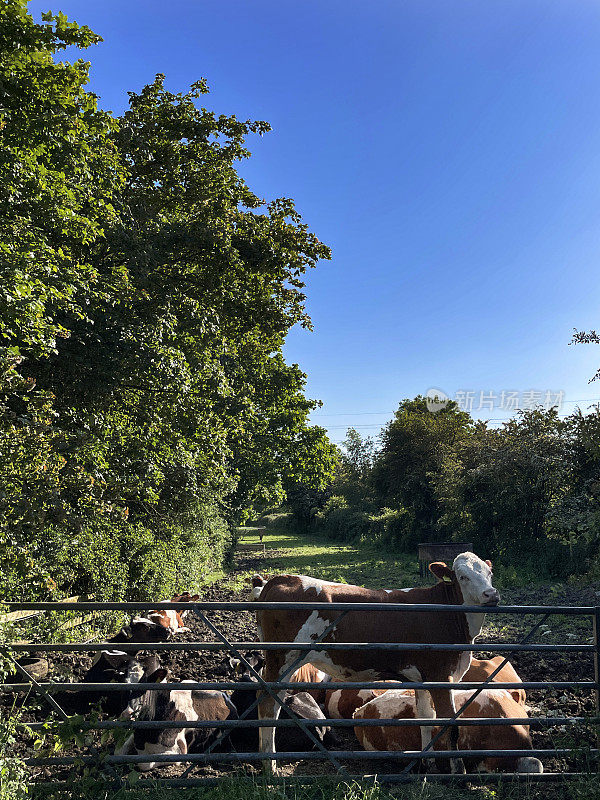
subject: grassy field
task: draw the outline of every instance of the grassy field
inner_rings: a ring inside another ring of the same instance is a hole
[[[415,558],[404,554],[392,554],[364,545],[338,544],[319,537],[267,530],[263,536],[264,556],[259,536],[250,529],[241,529],[242,533],[238,546],[238,563],[242,568],[224,579],[223,585],[233,588],[242,588],[248,578],[258,571],[267,574],[286,572],[306,574],[332,581],[368,585],[372,588],[390,588],[411,586],[419,583],[418,564]],[[251,568],[245,569],[243,555],[255,554],[261,558]]]

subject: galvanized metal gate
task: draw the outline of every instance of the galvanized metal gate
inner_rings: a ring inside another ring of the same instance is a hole
[[[600,716],[600,607],[534,606],[501,606],[484,609],[489,614],[532,615],[539,618],[520,642],[495,644],[336,643],[323,641],[347,612],[405,611],[481,611],[480,607],[421,604],[329,603],[327,609],[341,612],[319,637],[309,643],[286,642],[232,642],[207,616],[212,611],[254,612],[261,609],[318,610],[324,608],[322,603],[266,603],[249,602],[197,602],[188,604],[216,638],[212,642],[118,643],[118,649],[124,651],[195,651],[228,652],[241,660],[258,682],[213,681],[160,684],[140,682],[135,688],[153,691],[168,689],[264,690],[274,698],[286,716],[277,720],[249,720],[245,718],[258,703],[258,699],[238,720],[219,722],[180,722],[114,720],[82,722],[81,730],[99,730],[149,728],[220,728],[222,734],[203,752],[178,755],[108,755],[95,745],[87,755],[26,758],[25,763],[34,767],[56,767],[68,765],[93,765],[113,784],[122,782],[115,766],[149,762],[190,764],[183,775],[176,779],[158,779],[158,785],[182,786],[207,785],[220,779],[187,777],[195,766],[216,763],[256,763],[266,759],[279,761],[328,760],[341,780],[376,778],[381,782],[395,783],[418,780],[420,775],[410,772],[419,761],[435,758],[514,756],[559,757],[573,753],[575,749],[561,748],[534,750],[434,750],[433,746],[450,727],[472,725],[499,725],[530,724],[530,718],[489,719],[483,718],[458,719],[459,715],[493,679],[507,661],[510,653],[526,650],[542,653],[592,653],[595,671],[593,679],[577,681],[525,681],[521,683],[493,683],[493,688],[545,689],[549,688],[580,689],[596,692],[596,715],[592,717],[535,717],[536,727],[571,726],[578,723],[599,724]],[[503,661],[484,683],[402,682],[329,682],[326,688],[475,689],[475,694],[449,719],[297,720],[277,696],[278,690],[322,688],[322,684],[285,681],[302,662],[302,654],[278,682],[266,682],[245,658],[244,653],[254,649],[307,651],[312,650],[388,650],[480,651],[507,654]],[[325,724],[333,728],[367,726],[442,726],[427,747],[419,751],[397,751],[327,750],[310,729]],[[318,748],[312,751],[265,753],[213,752],[231,729],[239,726],[252,727],[300,727]],[[590,618],[593,626],[593,644],[538,644],[530,641],[549,617],[557,614]],[[63,721],[70,719],[51,694],[66,689],[110,692],[123,690],[123,683],[37,683],[15,661],[15,667]],[[6,603],[11,609],[22,611],[144,611],[150,607],[149,603]],[[426,780],[492,782],[508,779],[543,781],[585,776],[590,772],[552,773],[540,774],[428,774]],[[106,643],[94,644],[10,643],[1,648],[6,652],[95,652],[107,649]],[[395,773],[350,775],[340,761],[359,758],[369,766],[383,760],[398,759],[403,768]],[[313,781],[314,775],[269,779],[269,783]],[[24,683],[7,683],[0,687],[3,692],[23,692]],[[587,749],[588,763],[597,765],[599,751],[597,747]],[[158,603],[151,606],[155,609],[174,609],[173,603]],[[43,729],[45,722],[27,723],[32,730]]]

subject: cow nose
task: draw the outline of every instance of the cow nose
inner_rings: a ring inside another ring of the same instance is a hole
[[[494,588],[490,588],[483,591],[484,603],[487,605],[498,605],[500,598],[499,592]]]

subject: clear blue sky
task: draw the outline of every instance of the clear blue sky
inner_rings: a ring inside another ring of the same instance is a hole
[[[126,107],[128,90],[138,90],[158,72],[165,72],[169,89],[182,90],[203,75],[213,89],[204,104],[219,111],[271,122],[273,133],[249,143],[254,156],[241,170],[253,190],[265,198],[292,196],[309,226],[333,249],[333,260],[321,264],[308,278],[308,306],[316,331],[290,333],[286,355],[308,373],[308,393],[325,404],[312,418],[330,429],[333,440],[343,439],[345,425],[376,426],[388,419],[400,400],[437,386],[452,395],[459,390],[483,391],[563,390],[570,411],[578,400],[600,397],[600,383],[586,383],[600,364],[600,346],[568,346],[573,328],[600,327],[600,4],[595,0],[284,0],[157,1],[153,0],[61,0],[51,7],[99,32],[106,41],[84,54],[92,63],[92,88],[101,98],[101,106],[119,114]],[[36,1],[29,6],[36,17],[50,5]],[[496,409],[481,416],[497,419],[507,415]]]

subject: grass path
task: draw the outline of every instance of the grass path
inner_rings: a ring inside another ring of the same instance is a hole
[[[364,585],[374,588],[391,588],[412,586],[419,583],[417,559],[406,555],[388,553],[365,544],[355,545],[336,543],[324,538],[272,530],[266,531],[263,537],[264,553],[258,534],[251,528],[242,529],[237,551],[238,556],[253,554],[256,558],[251,569],[239,569],[224,579],[223,585],[232,588],[241,588],[256,571],[267,574],[286,572],[305,574],[331,581]]]

